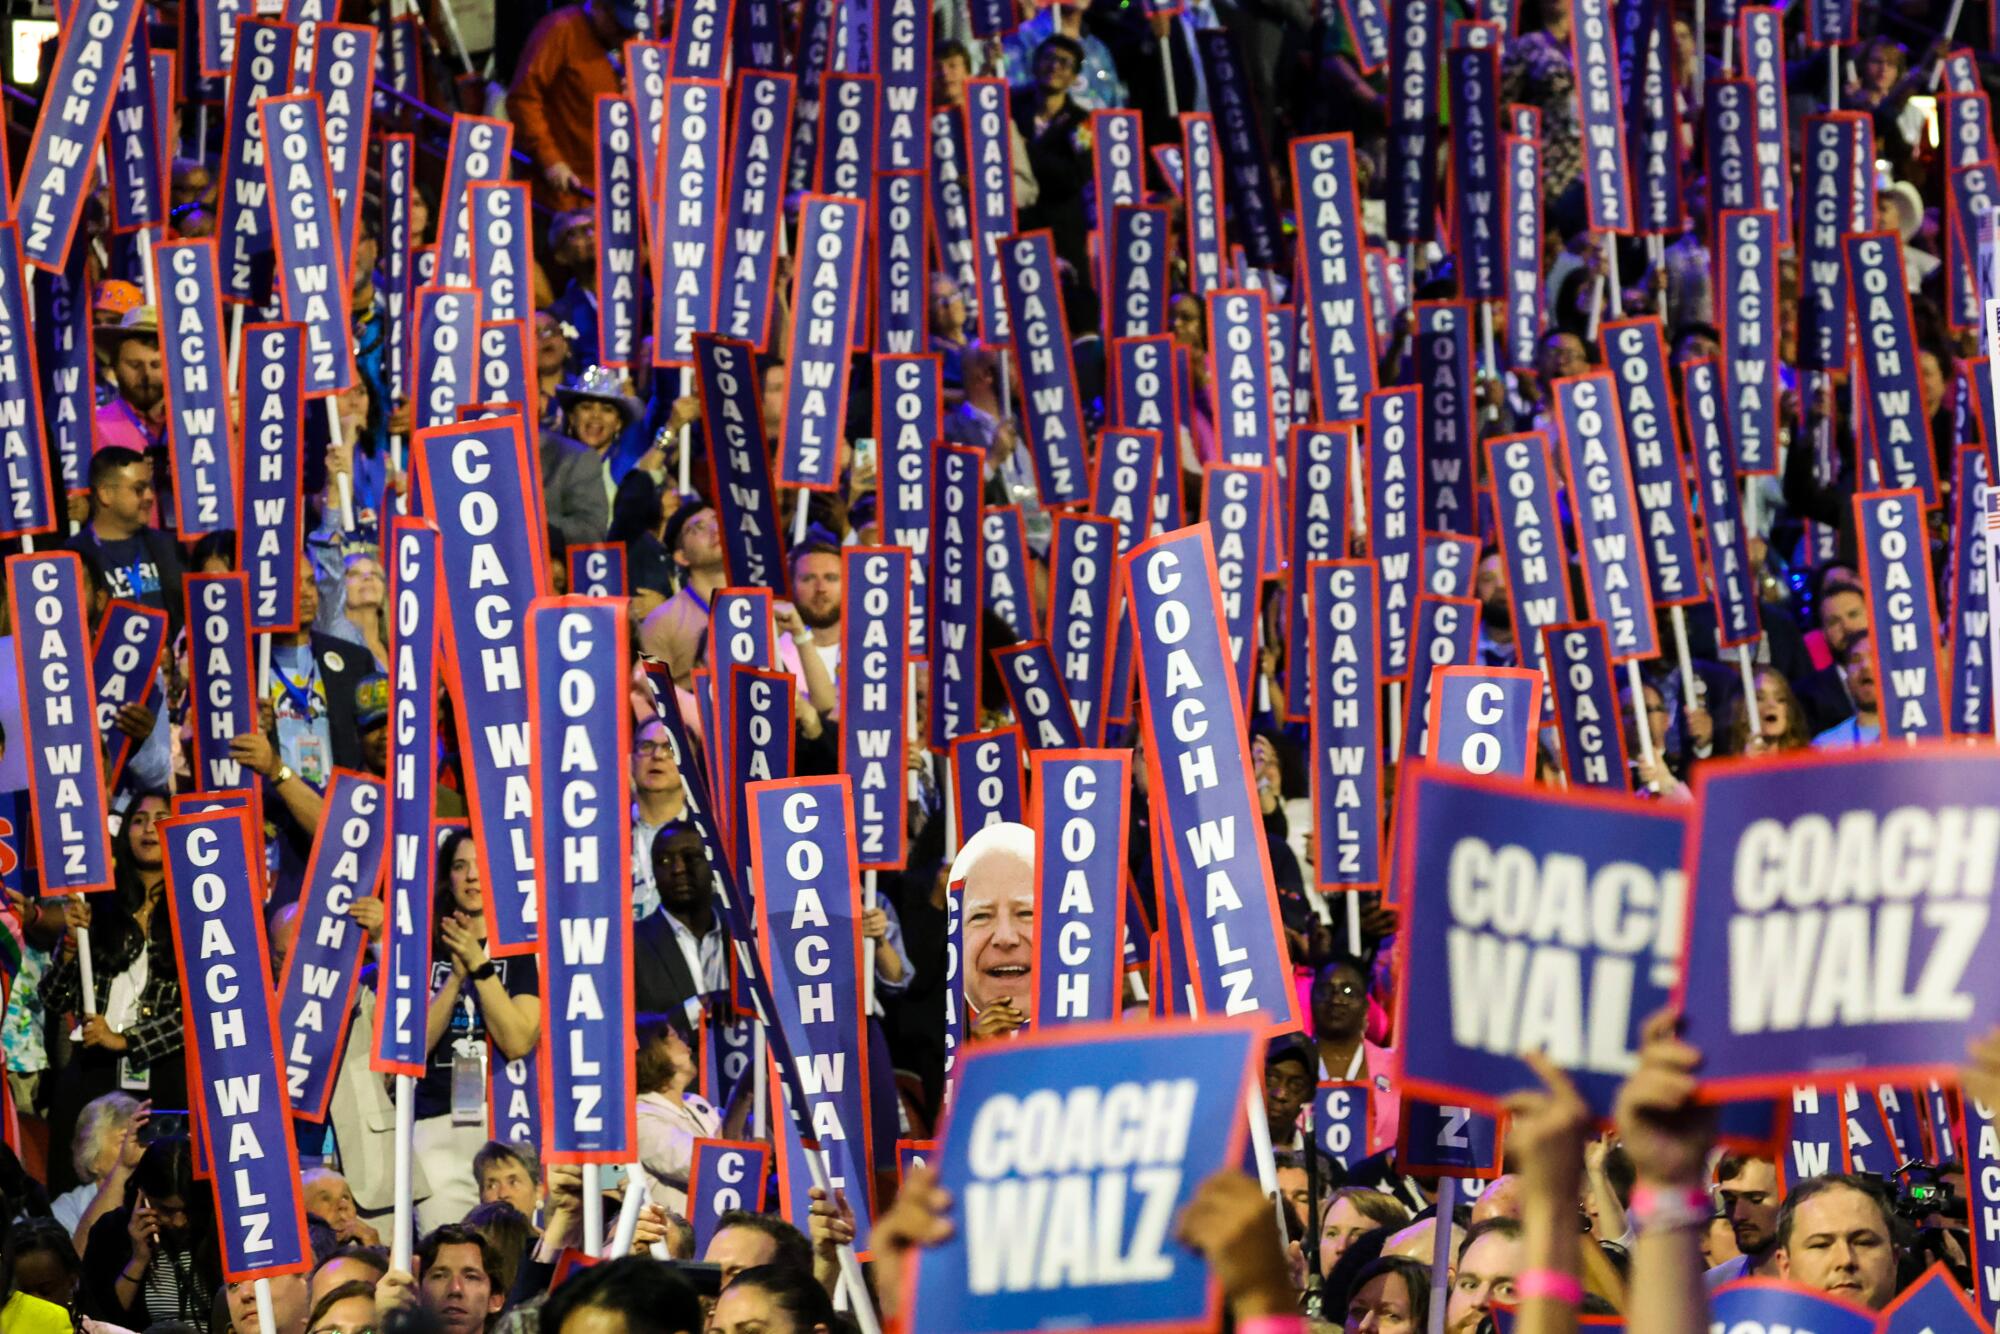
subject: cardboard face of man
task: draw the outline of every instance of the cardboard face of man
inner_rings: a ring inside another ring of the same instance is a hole
[[[1032,864],[1013,850],[997,847],[978,860],[966,874],[962,904],[962,930],[964,954],[964,990],[967,1001],[976,1012],[1005,999],[1023,1015],[1030,1014],[1034,995],[1034,893]]]

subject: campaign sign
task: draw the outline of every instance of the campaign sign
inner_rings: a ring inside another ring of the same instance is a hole
[[[1996,1124],[1995,1110],[1974,1097],[1961,1097],[1960,1136],[1964,1152],[1977,1298],[1980,1310],[1990,1323],[2000,1312],[2000,1265],[1996,1265],[1996,1239],[2000,1239],[2000,1124]]]
[[[305,333],[300,325],[256,323],[243,329],[244,349],[240,510],[234,518],[241,567],[249,577],[251,630],[298,630],[296,594],[301,562],[298,535],[303,528],[303,420],[302,367]],[[223,370],[219,325],[207,336],[215,345],[215,374]],[[161,253],[188,245],[209,246],[208,242],[161,247]],[[214,406],[219,415],[223,406],[219,393]]]
[[[58,523],[41,399],[41,378],[33,327],[29,322],[29,291],[18,242],[18,223],[0,223],[0,487],[4,487],[5,514],[0,516],[0,537],[51,531]]]
[[[414,138],[408,134],[381,135],[378,162],[380,185],[377,216],[380,220],[378,279],[385,304],[383,374],[391,400],[400,402],[408,397],[409,318],[412,289],[412,249],[416,240],[411,231],[410,207]]]
[[[85,278],[87,257],[79,252],[62,272],[37,274],[33,287],[33,319],[30,327],[36,342],[36,361],[42,395],[43,420],[60,470],[60,488],[65,491],[81,490],[85,486],[88,457],[93,451],[95,357],[93,347],[89,293]],[[14,497],[23,479],[10,475],[8,495]],[[13,520],[22,501],[13,498],[8,513]],[[30,471],[40,465],[24,459],[20,468]]]
[[[1507,589],[1521,663],[1539,671],[1542,651],[1541,632],[1545,627],[1572,620],[1570,574],[1556,502],[1553,469],[1546,440],[1539,434],[1501,436],[1486,442],[1487,470],[1493,487],[1501,553],[1507,570]]]
[[[633,124],[639,155],[641,190],[645,201],[641,211],[647,237],[656,242],[659,230],[659,152],[664,133],[666,114],[665,93],[671,50],[666,41],[634,39],[626,43],[622,51],[629,71],[626,81],[627,95],[632,107]]]
[[[1757,596],[1749,561],[1748,536],[1742,517],[1728,422],[1723,411],[1714,359],[1701,358],[1683,364],[1684,403],[1701,515],[1706,534],[1718,616],[1717,642],[1724,649],[1754,643],[1761,635]]]
[[[1957,515],[1953,533],[1950,593],[1952,654],[1948,730],[1957,736],[1992,736],[1989,690],[1991,667],[1988,640],[1989,617],[1995,612],[1987,582],[1987,538],[1982,512],[1988,488],[1988,464],[1984,448],[1975,444],[1959,450],[1953,495]]]
[[[168,619],[166,612],[115,599],[109,604],[93,648],[91,678],[95,688],[95,717],[104,748],[106,792],[115,791],[125,764],[138,744],[115,726],[117,712],[129,705],[145,703],[152,692],[166,642]],[[20,672],[20,681],[31,681],[28,672]],[[27,624],[17,619],[14,623],[17,627]],[[31,715],[24,709],[24,720]]]
[[[652,303],[655,365],[691,366],[693,333],[715,329],[721,240],[716,232],[722,216],[725,90],[720,80],[670,78],[665,86],[664,135],[656,180],[652,182],[660,225],[653,249],[655,288]],[[836,248],[851,262],[849,278],[858,278],[860,206],[855,204],[854,243]],[[857,299],[857,283],[844,296],[849,303]],[[794,299],[814,289],[801,286]],[[801,257],[808,255],[801,240]]]
[[[1422,757],[1429,754],[1427,740],[1430,715],[1430,696],[1437,667],[1472,665],[1476,650],[1480,610],[1477,598],[1440,598],[1424,593],[1418,598],[1414,624],[1408,698],[1406,702],[1401,755]]]
[[[1705,83],[1704,144],[1714,191],[1712,205],[1718,214],[1752,209],[1757,206],[1754,107],[1755,89],[1748,79],[1727,77],[1710,79]]]
[[[1362,245],[1352,135],[1342,134],[1295,139],[1290,147],[1295,199],[1299,201],[1299,249],[1304,301],[1312,351],[1312,396],[1319,418],[1332,422],[1360,418],[1375,386],[1375,356],[1373,321],[1361,253]]]
[[[870,25],[864,10],[855,17],[873,29],[873,68],[881,81],[880,134],[874,170],[923,172],[929,153],[928,112],[933,80],[929,25],[931,12],[918,0],[880,0],[881,8]],[[928,261],[917,260],[920,271]],[[923,182],[918,182],[919,195],[923,194]]]
[[[878,531],[884,544],[907,548],[911,554],[907,632],[909,656],[919,659],[929,656],[928,586],[931,531],[931,447],[942,435],[941,359],[933,354],[874,358],[875,433],[878,453]]]
[[[833,490],[837,485],[837,451],[843,434],[848,388],[848,359],[857,309],[861,302],[861,258],[865,239],[864,206],[859,200],[811,195],[802,203],[797,265],[792,301],[793,314],[779,455],[779,483],[814,490]]]
[[[529,228],[532,224],[526,183],[488,180],[469,186],[470,223],[472,227],[471,285],[482,293],[482,321],[494,323],[529,319],[532,314],[532,277]]]
[[[1013,363],[1020,377],[1020,394],[1026,408],[1023,426],[1042,504],[1051,508],[1089,500],[1083,417],[1051,233],[1039,231],[998,239],[999,256],[1011,325]]]
[[[1029,581],[1029,564],[1022,511],[1019,505],[987,506],[982,515],[980,525],[985,574],[982,604],[1005,624],[1017,640],[1036,637],[1037,631]]]
[[[1240,1107],[1255,1051],[1253,1031],[1246,1025],[1195,1022],[1130,1026],[1085,1026],[969,1048],[959,1063],[955,1102],[936,1159],[941,1184],[957,1201],[957,1226],[950,1240],[922,1252],[910,1267],[904,1303],[913,1327],[990,1334],[1049,1328],[1156,1329],[1210,1328],[1220,1316],[1205,1265],[1196,1252],[1172,1240],[1172,1223],[1206,1177],[1240,1161],[1246,1128]],[[1108,1117],[1149,1133],[1109,1136],[1082,1131]]]
[[[509,173],[513,128],[510,122],[460,113],[453,116],[445,175],[436,224],[439,286],[472,286],[471,252],[473,223],[470,218],[469,188],[474,182],[504,180]]]
[[[1314,1145],[1341,1167],[1343,1172],[1350,1171],[1371,1153],[1370,1141],[1372,1086],[1366,1082],[1319,1082],[1316,1088],[1312,1116]]]
[[[1880,466],[1880,489],[1919,488],[1927,507],[1938,504],[1937,481],[1928,425],[1921,410],[1913,315],[1906,283],[1900,237],[1888,231],[1846,236],[1842,242],[1854,316],[1864,335],[1859,353],[1868,462]]]
[[[194,779],[197,792],[242,787],[242,765],[230,755],[230,740],[258,730],[256,685],[251,662],[247,575],[234,573],[187,576],[186,590],[194,743]]]
[[[1583,150],[1582,174],[1585,185],[1590,228],[1628,234],[1634,227],[1622,92],[1618,60],[1616,24],[1610,0],[1578,0],[1571,30],[1571,52],[1577,90],[1577,118]]]
[[[1722,351],[1737,470],[1745,474],[1773,473],[1777,468],[1780,386],[1777,381],[1778,296],[1777,254],[1781,233],[1775,214],[1760,212],[1726,212],[1721,215],[1718,290],[1721,294]]]
[[[378,34],[372,27],[328,22],[315,25],[300,24],[299,47],[302,58],[309,41],[312,67],[311,90],[322,98],[325,116],[325,147],[339,219],[339,252],[350,269],[359,227],[361,194],[365,188],[365,156],[372,116],[372,74]]]
[[[688,1178],[688,1220],[695,1234],[694,1255],[705,1255],[721,1216],[737,1209],[760,1213],[769,1165],[769,1144],[700,1138],[694,1141]]]
[[[479,400],[476,384],[479,321],[481,297],[476,289],[423,286],[416,291],[415,404],[414,424],[419,430],[456,423],[458,406]]]
[[[143,7],[139,0],[76,0],[61,27],[59,45],[21,174],[13,216],[21,224],[21,245],[27,261],[49,273],[63,270],[85,201],[91,196],[91,177],[99,142],[104,136],[118,82],[116,73],[125,62]]]
[[[1877,1328],[1873,1314],[1861,1307],[1800,1286],[1771,1279],[1743,1279],[1723,1285],[1709,1293],[1709,1323],[1727,1330],[1759,1331],[1796,1330],[1822,1334],[1873,1334]]]
[[[1378,669],[1378,572],[1369,560],[1314,560],[1293,570],[1305,587],[1310,630],[1303,639],[1293,639],[1292,655],[1309,660],[1310,771],[1316,883],[1321,891],[1378,887],[1382,878],[1382,724]]]
[[[1117,204],[1112,210],[1105,311],[1110,337],[1114,339],[1167,332],[1169,300],[1168,273],[1171,214],[1165,205]]]
[[[935,578],[928,581],[929,601],[926,618],[932,640],[929,661],[929,745],[934,751],[977,729],[981,652],[981,617],[984,564],[980,547],[980,499],[983,476],[982,451],[939,442],[932,446],[931,536],[930,549]],[[972,832],[961,825],[962,836]]]
[[[638,273],[641,238],[639,165],[631,102],[619,94],[600,94],[596,101],[594,150],[597,193],[595,208],[597,243],[596,293],[599,305],[600,364],[629,369],[637,354],[640,331],[641,298]]]
[[[1851,0],[1807,0],[1804,33],[1807,43],[1812,46],[1844,45],[1856,39],[1855,6]]]
[[[1991,126],[1990,100],[1975,78],[1974,87],[1948,91],[1940,100],[1943,115],[1945,140],[1942,156],[1950,169],[1994,160],[1994,140]]]
[[[1436,596],[1459,597],[1472,595],[1475,589],[1480,547],[1479,539],[1459,534],[1427,533],[1422,534],[1422,589]]]
[[[705,719],[704,733],[712,738],[711,762],[718,790],[725,794],[720,814],[724,831],[735,835],[734,864],[742,865],[741,856],[746,850],[737,818],[746,799],[735,763],[740,753],[734,743],[740,734],[735,711],[737,679],[732,671],[737,665],[769,670],[777,666],[772,592],[762,589],[722,589],[712,595],[712,610],[708,626],[709,642],[706,659],[713,674],[712,691],[697,688],[696,693],[716,709],[712,726]]]
[[[1349,487],[1354,446],[1352,427],[1303,425],[1290,428],[1288,457],[1289,505],[1288,587],[1284,602],[1286,643],[1296,646],[1306,644],[1309,622],[1307,569],[1313,562],[1345,559],[1348,554]],[[1290,718],[1302,717],[1306,712],[1310,673],[1307,657],[1300,652],[1284,653],[1286,677],[1284,712]]]
[[[541,935],[542,1008],[539,1057],[543,1073],[543,1156],[556,1163],[629,1162],[637,1155],[633,1044],[633,978],[630,766],[632,713],[625,699],[629,632],[623,599],[539,599],[527,613],[526,677],[535,734],[531,775],[535,859],[540,885],[539,918],[557,925]]]
[[[1516,368],[1532,366],[1546,319],[1541,268],[1543,226],[1542,207],[1542,148],[1538,138],[1512,135],[1505,137],[1504,204],[1509,240],[1506,252],[1505,326],[1509,365]]]
[[[1373,557],[1380,570],[1381,633],[1378,645],[1382,678],[1397,681],[1409,676],[1409,647],[1421,575],[1421,536],[1423,529],[1423,481],[1417,451],[1424,405],[1421,389],[1406,385],[1369,394],[1366,417],[1368,518],[1367,531]]]
[[[1502,1134],[1497,1119],[1470,1106],[1432,1103],[1405,1096],[1402,1101],[1395,1152],[1397,1164],[1403,1171],[1421,1176],[1447,1175],[1463,1179],[1492,1180],[1500,1176]],[[1512,1089],[1524,1087],[1518,1078]]]
[[[1095,189],[1093,226],[1102,243],[1112,236],[1114,210],[1142,204],[1146,193],[1141,113],[1135,110],[1097,109],[1090,111],[1089,148],[1092,161],[1092,179]]]
[[[1016,232],[1008,85],[1003,80],[982,78],[968,81],[959,123],[964,153],[968,235],[971,249],[968,261],[974,272],[982,341],[1004,347],[1012,336],[1009,310],[999,254],[1002,239]]]
[[[701,410],[700,418],[723,545],[726,571],[731,585],[785,589],[787,581],[778,524],[777,499],[759,404],[761,376],[756,367],[756,349],[747,342],[698,332],[692,345]]]
[[[825,107],[824,82],[830,70],[837,68],[841,53],[835,50],[840,37],[839,3],[812,6],[802,17],[793,65],[797,72],[799,113],[791,142],[783,195],[798,196],[811,189],[818,148],[818,134]]]
[[[164,129],[155,119],[154,59],[143,43],[135,42],[126,48],[114,97],[105,147],[111,178],[109,193],[112,228],[119,233],[161,225],[166,221],[164,164],[161,146]]]
[[[1220,24],[1191,30],[1215,123],[1225,177],[1228,214],[1233,221],[1236,243],[1250,266],[1272,272],[1289,271],[1289,260],[1249,78],[1236,33]]]
[[[1946,195],[1947,235],[1946,264],[1951,277],[1947,314],[1952,329],[1979,329],[1981,318],[1981,275],[1978,263],[1977,237],[2000,192],[1999,171],[1990,162],[1948,172]]]
[[[628,590],[626,546],[622,541],[570,545],[565,552],[569,591],[571,595],[594,598],[612,598],[625,596]]]
[[[1901,1089],[1885,1084],[1876,1089],[1874,1096],[1886,1125],[1899,1162],[1923,1158],[1927,1152],[1922,1133],[1921,1112],[1913,1089]]]
[[[1146,540],[1123,560],[1124,582],[1136,631],[1139,687],[1145,704],[1145,752],[1154,812],[1172,852],[1168,869],[1185,899],[1186,926],[1193,940],[1193,974],[1204,1014],[1253,1015],[1272,1033],[1295,1027],[1297,1007],[1265,840],[1251,835],[1262,826],[1248,760],[1250,747],[1241,694],[1234,683],[1216,560],[1206,525]]]
[[[1928,1082],[1923,1092],[1925,1118],[1929,1132],[1931,1161],[1941,1163],[1958,1163],[1960,1158],[1955,1137],[1954,1114],[1955,1101],[1939,1081],[1933,1080]]]
[[[1643,1020],[1664,1004],[1677,973],[1684,888],[1681,858],[1684,818],[1670,807],[1600,794],[1558,794],[1529,782],[1481,778],[1436,768],[1414,774],[1410,791],[1417,832],[1399,859],[1399,899],[1411,927],[1400,944],[1400,967],[1442,967],[1444,985],[1405,987],[1398,1001],[1403,1083],[1419,1096],[1465,1101],[1483,1111],[1498,1112],[1505,1096],[1535,1080],[1522,1055],[1540,1051],[1567,1071],[1598,1116],[1607,1116],[1618,1088],[1635,1067]]]
[[[1810,1178],[1849,1171],[1846,1120],[1840,1097],[1808,1086],[1793,1089],[1784,1111],[1786,1148],[1778,1163],[1781,1180],[1789,1189]]]
[[[224,155],[216,235],[221,245],[221,292],[226,301],[268,305],[273,298],[274,211],[270,197],[261,104],[290,92],[297,33],[291,25],[273,20],[245,18],[238,26],[233,65],[229,80],[229,113],[225,124]]]
[[[953,808],[961,845],[974,834],[993,823],[1021,823],[1026,806],[1023,769],[1025,749],[1021,729],[1017,726],[960,736],[950,744],[949,753]]]
[[[861,198],[865,195],[876,166],[879,99],[879,83],[873,74],[842,71],[828,74],[823,82],[819,117],[824,136],[820,139],[816,182],[821,193]]]
[[[353,357],[347,263],[338,243],[339,218],[325,147],[324,115],[316,93],[264,100],[259,107],[268,184],[273,202],[273,239],[277,261],[277,285],[286,319],[306,326],[305,393],[310,398],[349,388],[356,374]]]
[[[1882,738],[1941,737],[1946,731],[1928,536],[1922,493],[1913,490],[1858,494],[1854,497],[1856,542],[1860,557],[1860,572],[1871,615],[1869,638],[1875,662]]]
[[[1118,1020],[1123,972],[1121,908],[1126,877],[1131,755],[1128,750],[1045,750],[1033,757],[1032,807],[1028,823],[1036,832],[1035,877],[1036,997],[1032,1012],[1034,1028]]]
[[[1841,1098],[1844,1114],[1849,1165],[1852,1170],[1886,1177],[1893,1176],[1902,1159],[1891,1133],[1887,1117],[1876,1095],[1847,1084],[1842,1091]]]
[[[1937,1261],[1918,1282],[1905,1289],[1881,1311],[1878,1327],[1883,1334],[1977,1334],[1989,1328],[1944,1262]]]
[[[929,210],[923,173],[919,171],[881,172],[874,177],[872,202],[875,332],[873,348],[877,354],[915,353],[928,342],[928,300]]]
[[[1103,614],[1111,605],[1116,558],[1131,545],[1121,540],[1118,520],[1090,515],[1060,514],[1055,517],[1051,547],[1048,640],[1062,694],[1068,699],[1077,732],[1087,746],[1099,743],[1104,729],[1104,698],[1111,683],[1107,678],[1108,651],[1117,622]]]
[[[1500,206],[1502,158],[1499,131],[1500,38],[1498,24],[1468,23],[1456,28],[1453,45],[1446,52],[1452,159],[1456,176],[1453,194],[1453,229],[1456,251],[1463,263],[1463,295],[1480,300],[1504,297],[1504,219]]]
[[[820,1154],[831,1186],[845,1193],[856,1215],[856,1246],[865,1251],[872,1213],[870,1055],[863,1015],[861,900],[847,778],[836,776],[750,784],[748,793],[759,954],[777,1007],[770,1021],[784,1030],[795,1065],[796,1089],[806,1101],[789,1109],[806,1149]],[[808,1181],[789,1171],[781,1153],[780,1187],[787,1217],[805,1218]]]
[[[1636,198],[1635,226],[1638,231],[1679,234],[1684,224],[1681,190],[1683,135],[1678,89],[1672,71],[1676,52],[1671,5],[1656,2],[1616,8],[1621,29],[1621,76],[1625,84],[1625,106]]]
[[[1031,751],[1081,748],[1081,737],[1073,709],[1061,682],[1047,641],[1037,639],[991,651],[991,656]]]
[[[349,770],[335,770],[325,794],[323,811],[305,872],[294,944],[289,954],[277,1000],[277,1023],[287,1095],[294,1115],[315,1122],[324,1121],[346,1043],[367,933],[347,912],[354,902],[378,896],[387,852],[387,785],[379,779]]]
[[[20,698],[20,720],[26,732],[27,773],[34,818],[34,843],[44,892],[54,894],[104,890],[112,887],[111,849],[103,816],[108,796],[96,693],[84,646],[89,644],[85,576],[79,556],[59,551],[7,557],[6,568]]]
[[[170,918],[180,976],[191,1090],[200,1089],[200,1124],[213,1174],[224,1276],[231,1282],[308,1271],[312,1265],[290,1109],[284,1087],[257,868],[262,862],[261,841],[253,832],[247,810],[232,809],[169,818],[160,825]]]
[[[1678,997],[1688,1041],[1704,1050],[1704,1096],[1776,1095],[1797,1084],[1865,1079],[1903,1084],[1951,1076],[1969,1037],[1988,1031],[2000,1017],[2000,999],[1992,969],[1970,966],[1992,949],[1989,903],[2000,868],[2000,803],[1990,799],[2000,778],[2000,759],[1960,748],[1911,746],[1722,766],[1697,777],[1697,811],[1688,838],[1691,905],[1682,957],[1689,963]]]
[[[1423,516],[1425,530],[1476,533],[1474,448],[1478,435],[1473,379],[1471,306],[1457,302],[1418,302],[1415,347],[1416,378],[1425,393],[1421,435],[1424,476]]]
[[[543,1140],[540,1106],[544,1095],[538,1056],[532,1047],[522,1058],[509,1060],[488,1034],[487,1044],[487,1090],[491,1137],[505,1144],[524,1144],[540,1153]]]
[[[431,923],[437,857],[430,836],[434,804],[439,641],[437,531],[423,520],[398,516],[390,521],[389,563],[390,732],[388,742],[390,864],[386,929],[379,971],[371,1070],[421,1077],[429,1062],[425,1023],[429,998]]]
[[[528,480],[534,477],[518,416],[425,429],[417,433],[414,471],[422,479],[425,502],[438,527],[438,566],[448,649],[444,674],[453,696],[489,927],[489,952],[499,957],[532,952],[538,933],[535,844],[531,827],[533,811],[531,702],[524,688],[524,643],[528,605],[548,584]]]
[[[235,449],[231,434],[225,336],[216,272],[216,245],[212,237],[160,245],[156,250],[161,345],[166,403],[166,430],[171,451],[178,527],[182,535],[193,536],[232,528],[239,520]],[[287,427],[297,433],[302,422],[294,415]],[[296,529],[289,529],[285,540],[295,541]],[[5,244],[0,241],[0,263],[4,263]]]
[[[937,264],[957,281],[968,304],[968,315],[976,316],[981,295],[980,268],[972,237],[971,203],[965,161],[966,118],[956,108],[938,108],[931,116],[930,193],[934,218]]]
[[[1621,710],[1606,630],[1599,621],[1546,625],[1542,630],[1544,660],[1552,684],[1564,774],[1572,787],[1630,791],[1630,779]]]
[[[479,350],[477,403],[458,407],[458,417],[462,420],[518,415],[522,404],[537,401],[530,385],[529,356],[530,333],[527,321],[515,320],[499,323],[481,322],[477,331]],[[538,514],[543,504],[539,485],[532,488]]]
[[[1445,665],[1434,669],[1429,694],[1426,752],[1436,763],[1474,773],[1526,778],[1533,775],[1543,679],[1538,671],[1522,668]]]
[[[1247,707],[1255,702],[1251,694],[1259,648],[1259,624],[1263,538],[1267,528],[1272,475],[1269,468],[1213,463],[1204,472],[1202,519],[1210,529],[1230,657],[1234,667],[1238,697]]]
[[[1604,324],[1600,337],[1606,363],[1614,379],[1631,471],[1630,480],[1638,505],[1635,518],[1654,605],[1684,605],[1703,601],[1703,591],[1685,484],[1685,449],[1666,366],[1664,330],[1657,316]]]
[[[1812,369],[1837,369],[1847,365],[1849,306],[1847,276],[1843,261],[1842,238],[1849,233],[1870,231],[1873,227],[1872,166],[1874,158],[1872,120],[1865,112],[1839,112],[1807,117],[1804,124],[1802,251],[1800,258],[1802,305],[1798,352],[1800,366]]]
[[[1611,372],[1597,371],[1556,381],[1554,387],[1567,493],[1575,525],[1586,595],[1593,618],[1603,622],[1609,632],[1614,664],[1656,656],[1659,650],[1638,512]]]
[[[909,721],[906,619],[909,607],[912,554],[906,547],[850,546],[842,551],[842,595],[845,608],[840,637],[839,714],[841,770],[851,778],[854,797],[855,833],[859,866],[869,870],[900,870],[907,855],[906,763]]]
[[[1417,0],[1413,3],[1393,5],[1389,17],[1389,64],[1398,76],[1387,107],[1388,130],[1386,239],[1400,243],[1435,239],[1436,157],[1439,134],[1438,93],[1445,12],[1435,0]]]

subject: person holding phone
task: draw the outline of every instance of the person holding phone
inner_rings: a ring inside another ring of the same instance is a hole
[[[213,1298],[223,1279],[212,1191],[195,1177],[191,1143],[184,1135],[161,1137],[148,1145],[127,1182],[125,1204],[99,1218],[92,1227],[83,1251],[82,1313],[131,1329],[143,1329],[162,1321],[184,1321],[207,1334]]]

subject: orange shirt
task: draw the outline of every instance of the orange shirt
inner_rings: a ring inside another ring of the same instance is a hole
[[[553,11],[535,27],[521,56],[506,104],[522,150],[529,154],[536,166],[535,193],[538,200],[557,210],[584,207],[590,202],[578,194],[554,191],[541,176],[544,169],[558,162],[566,164],[588,188],[594,185],[594,122],[597,95],[622,93],[620,74],[580,4]]]

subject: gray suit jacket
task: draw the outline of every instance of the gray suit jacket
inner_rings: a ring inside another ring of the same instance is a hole
[[[349,1036],[329,1100],[328,1119],[333,1127],[341,1172],[346,1178],[360,1212],[372,1218],[394,1206],[394,1150],[395,1108],[386,1077],[370,1070],[375,995],[372,985],[358,988]],[[413,1200],[423,1200],[432,1193],[421,1160],[413,1156]]]
[[[544,431],[540,441],[540,466],[548,521],[570,545],[603,541],[610,524],[610,502],[605,490],[603,457],[573,438],[559,433]]]

